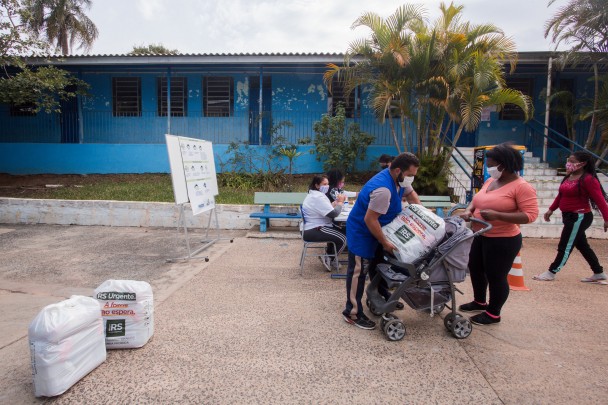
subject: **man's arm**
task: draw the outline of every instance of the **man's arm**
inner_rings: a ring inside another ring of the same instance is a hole
[[[383,247],[387,251],[392,252],[397,249],[385,236],[382,231],[381,226],[378,219],[381,214],[372,210],[368,209],[365,214],[364,221],[370,232],[378,241]]]
[[[406,195],[406,201],[410,204],[421,204],[421,202],[419,198],[419,196],[415,190],[412,190],[412,192]]]

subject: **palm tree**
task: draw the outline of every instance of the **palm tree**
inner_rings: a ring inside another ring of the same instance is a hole
[[[76,45],[86,51],[90,49],[98,35],[98,31],[93,21],[89,19],[85,12],[92,5],[92,0],[26,0],[25,5],[30,12],[31,16],[26,23],[31,30],[39,36],[42,32],[50,44],[55,46],[56,50],[60,49],[62,54],[69,55]]]
[[[456,108],[450,113],[453,120],[459,124],[458,128],[453,140],[455,146],[463,130],[470,132],[476,130],[481,120],[481,114],[484,107],[497,106],[500,110],[506,103],[515,105],[522,109],[527,121],[533,114],[533,104],[531,98],[516,90],[510,89],[505,86],[503,68],[498,59],[491,58],[480,51],[472,55],[465,72],[459,76],[459,81],[450,95],[451,102],[447,104]],[[443,169],[447,168],[453,148],[450,148]]]
[[[408,42],[412,28],[422,23],[425,15],[420,6],[408,5],[402,5],[392,15],[385,19],[374,13],[365,13],[354,22],[351,28],[366,27],[370,29],[372,33],[370,38],[356,40],[350,44],[345,55],[343,66],[329,64],[323,79],[330,91],[334,77],[345,82],[345,90],[347,94],[362,85],[371,85],[371,98],[376,117],[382,124],[388,116],[395,145],[400,154],[401,149],[394,126],[393,117],[399,115],[400,119],[404,150],[408,150],[406,139],[406,119],[410,117],[409,95],[407,90],[409,87],[408,78],[403,76],[402,68],[408,64],[410,59]]]
[[[564,54],[564,63],[570,62],[577,63],[578,52],[592,52],[591,61],[594,74],[594,97],[589,134],[585,143],[586,148],[591,147],[597,128],[597,116],[595,112],[599,107],[599,101],[598,97],[600,92],[599,65],[608,63],[606,55],[608,51],[608,2],[604,0],[570,0],[567,4],[559,8],[554,16],[545,23],[545,37],[550,37],[556,48],[562,43],[571,44],[571,48]],[[557,0],[549,0],[548,6],[552,5]]]

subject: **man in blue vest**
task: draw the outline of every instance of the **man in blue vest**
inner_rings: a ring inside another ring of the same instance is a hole
[[[402,199],[405,195],[408,202],[419,203],[418,197],[411,185],[420,163],[417,157],[411,153],[407,152],[399,155],[393,160],[389,168],[385,169],[376,175],[366,183],[359,194],[346,223],[349,259],[346,282],[346,289],[347,297],[345,309],[342,313],[345,321],[363,329],[373,330],[376,324],[365,315],[363,311],[362,300],[367,272],[380,246],[385,250],[391,252],[397,249],[383,234],[381,227],[391,222],[402,210]]]

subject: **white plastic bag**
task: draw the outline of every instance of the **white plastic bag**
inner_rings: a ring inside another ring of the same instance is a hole
[[[99,303],[93,298],[74,295],[70,299],[44,307],[30,324],[28,333],[34,384],[35,396],[54,396],[62,394],[82,378],[106,360],[106,351],[102,320]]]
[[[426,254],[441,241],[445,234],[445,223],[443,219],[421,205],[414,204],[410,204],[390,223],[381,228],[385,235],[397,248],[396,255],[399,261],[408,263],[412,263]]]
[[[152,288],[147,282],[128,280],[107,280],[95,290],[95,296],[100,304],[105,330],[106,349],[137,348],[145,345],[154,332],[154,319],[153,296]]]

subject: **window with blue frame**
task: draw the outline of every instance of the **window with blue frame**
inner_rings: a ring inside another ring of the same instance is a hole
[[[229,117],[233,115],[234,111],[234,81],[232,77],[213,76],[203,77],[203,113],[205,117]]]
[[[359,88],[354,89],[348,94],[346,94],[344,82],[334,77],[332,83],[332,90],[328,99],[328,111],[334,116],[336,113],[337,108],[340,103],[344,104],[346,118],[356,118],[360,117],[360,101],[357,96]]]
[[[534,79],[530,78],[506,78],[506,84],[507,88],[519,91],[525,95],[532,97],[533,95],[533,91]],[[515,105],[513,104],[505,104],[500,113],[499,118],[501,120],[510,120],[525,121],[525,112]]]
[[[171,117],[183,117],[187,116],[187,78],[183,77],[172,77],[171,79],[170,94],[170,101]],[[168,107],[167,103],[168,99],[167,94],[167,84],[168,82],[166,77],[157,77],[157,114],[160,116],[167,116]]]
[[[141,116],[141,109],[142,105],[141,100],[141,79],[138,77],[113,77],[112,81],[113,117],[136,117]]]

